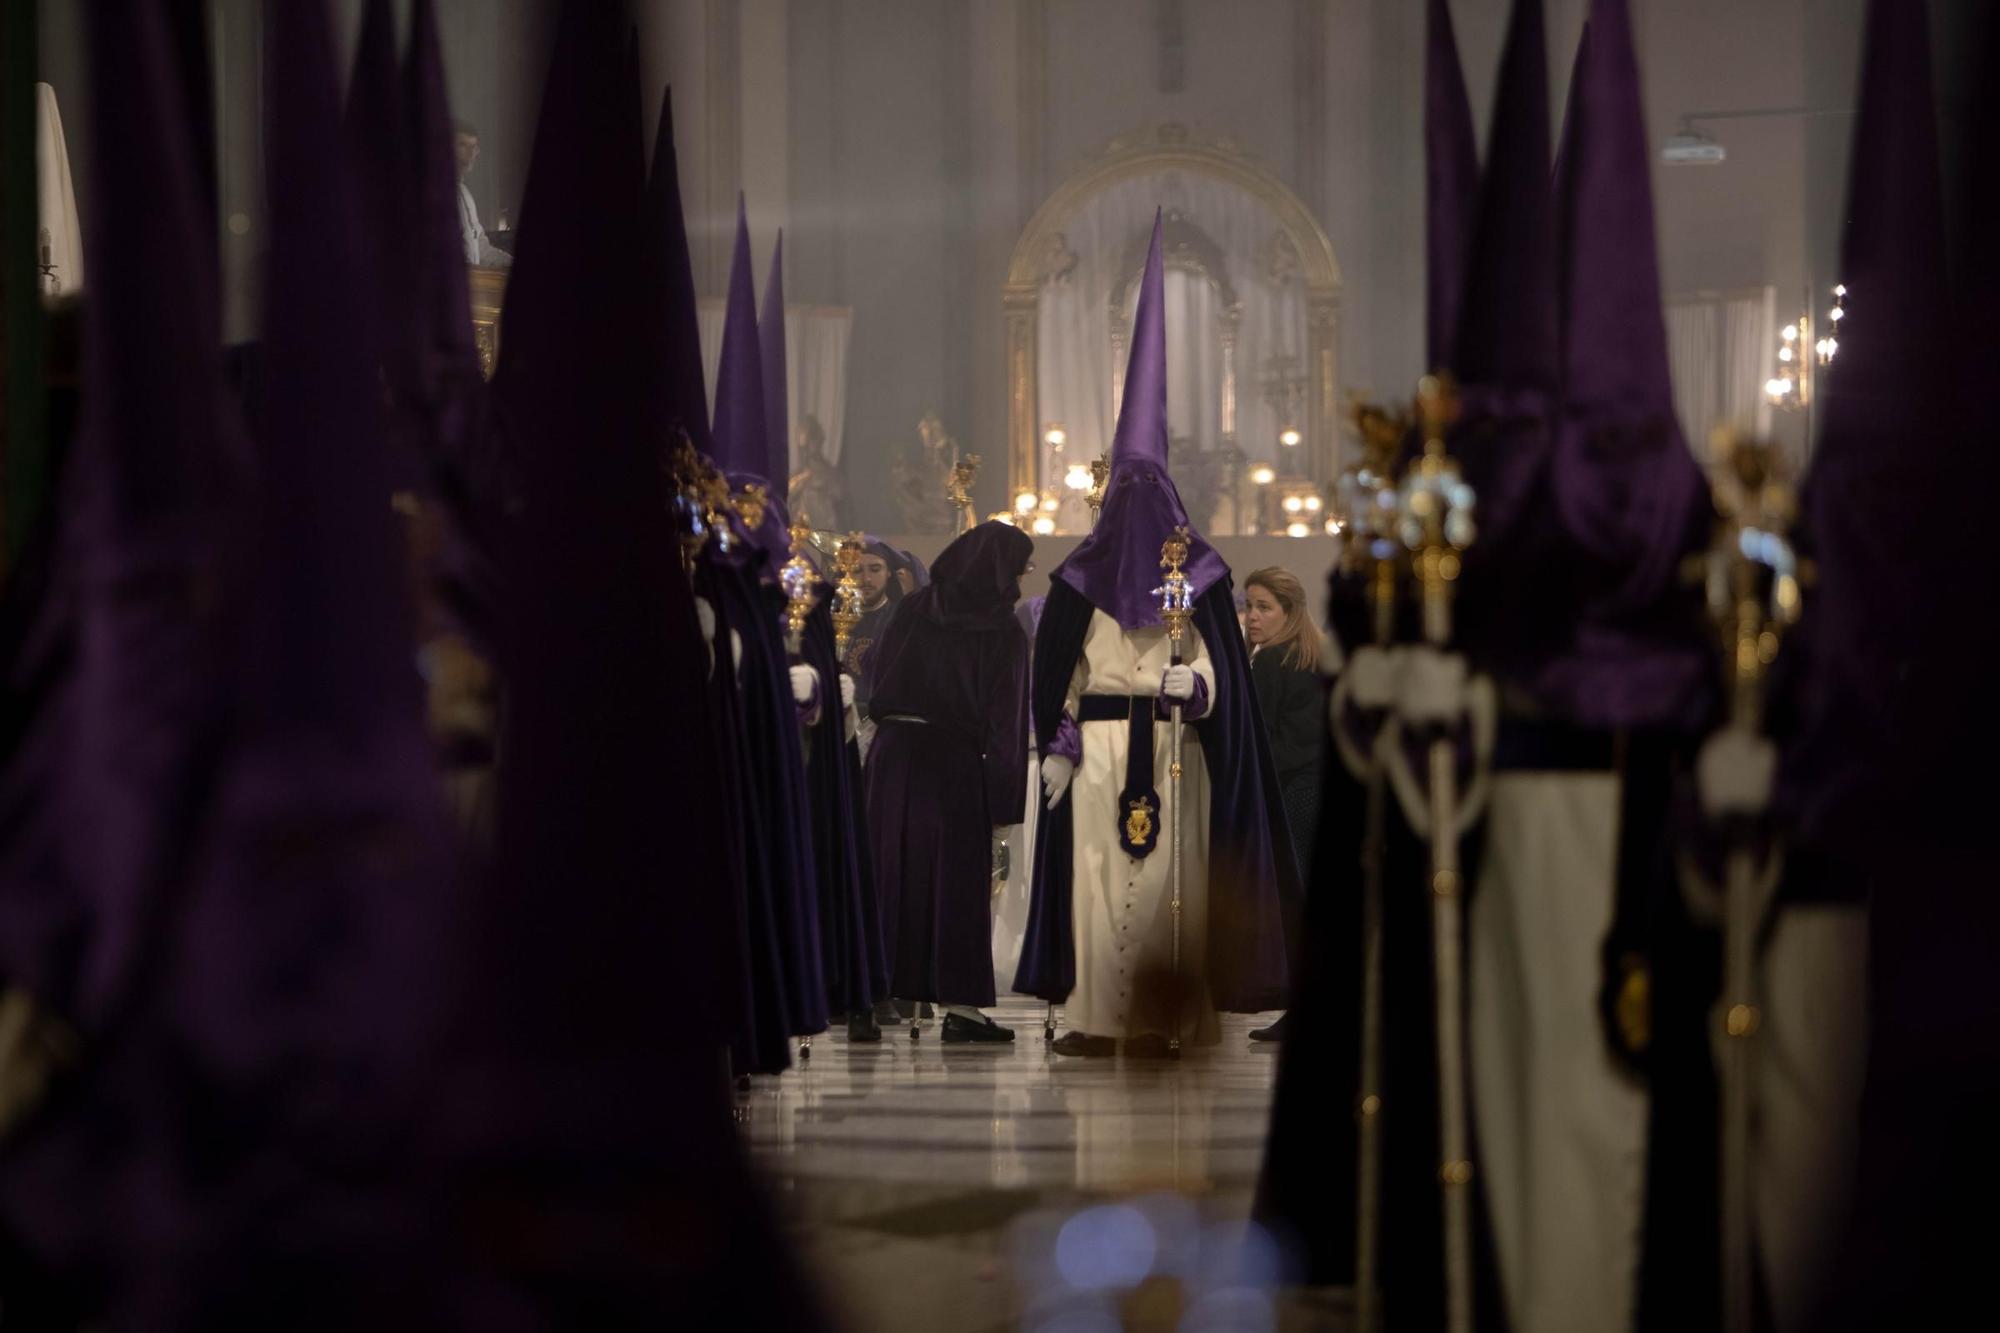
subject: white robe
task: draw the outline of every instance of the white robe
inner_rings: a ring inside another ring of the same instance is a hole
[[[1163,806],[1157,848],[1143,860],[1125,854],[1117,836],[1118,799],[1124,788],[1128,746],[1127,721],[1081,722],[1083,752],[1069,791],[1073,816],[1073,914],[1076,984],[1063,1009],[1066,1027],[1095,1036],[1171,1035],[1172,1004],[1154,1002],[1171,992],[1133,985],[1141,976],[1171,973],[1173,926],[1169,867],[1174,818],[1170,793],[1171,723],[1154,723],[1154,782]],[[1219,1025],[1203,972],[1206,954],[1209,793],[1205,767],[1193,726],[1186,726],[1181,794],[1189,816],[1182,837],[1181,974],[1188,985],[1180,1016],[1184,1044],[1207,1044],[1219,1041]],[[1094,611],[1065,706],[1077,718],[1083,694],[1156,697],[1172,655],[1163,627],[1126,631],[1103,611]],[[1183,645],[1184,658],[1214,699],[1215,674],[1202,640],[1191,630]]]

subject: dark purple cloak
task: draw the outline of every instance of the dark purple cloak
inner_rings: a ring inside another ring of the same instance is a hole
[[[876,687],[871,710],[879,728],[868,758],[867,805],[895,997],[988,1007],[995,1002],[991,941],[991,841],[994,830],[1021,821],[1025,797],[1028,642],[1012,612],[1031,544],[1025,534],[1006,525],[987,523],[956,540],[940,557],[934,583],[904,598],[875,652]],[[992,580],[954,578],[962,565],[988,555],[1013,568]],[[969,597],[960,595],[970,580],[982,583]]]
[[[822,598],[807,619],[801,644],[803,660],[820,676],[821,712],[806,734],[808,798],[819,901],[819,924],[825,982],[832,1016],[868,1011],[877,999],[889,997],[889,972],[883,946],[873,854],[868,839],[863,777],[857,745],[846,736],[846,722],[838,691],[840,672],[829,602]]]
[[[809,1035],[826,1029],[828,1021],[811,821],[808,811],[804,755],[781,624],[782,602],[775,589],[760,582],[752,572],[762,559],[739,539],[729,563],[747,556],[752,566],[703,583],[704,595],[712,596],[718,620],[717,653],[725,661],[732,628],[740,637],[742,659],[737,669],[752,812],[768,859],[771,920],[778,947],[785,1030],[792,1035]]]
[[[724,819],[719,834],[733,872],[728,884],[736,926],[734,982],[724,1000],[734,1011],[726,1030],[736,1073],[773,1074],[790,1067],[788,983],[781,942],[781,850],[771,830],[771,810],[764,804],[748,719],[744,684],[729,662],[732,629],[741,635],[742,608],[761,601],[746,572],[712,545],[704,550],[696,567],[695,591],[713,607],[716,623],[713,660],[704,695],[718,742],[718,784],[723,790]]]
[[[1287,905],[1300,899],[1301,881],[1264,728],[1252,687],[1248,657],[1235,616],[1231,580],[1225,575],[1197,599],[1194,624],[1208,649],[1216,686],[1208,715],[1196,723],[1210,788],[1208,984],[1218,1010],[1261,1013],[1286,1003],[1287,965],[1283,923]],[[1015,990],[1061,1004],[1075,985],[1071,883],[1073,872],[1073,806],[1066,796],[1055,810],[1038,809],[1033,892]],[[1045,754],[1054,737],[1094,607],[1067,583],[1053,580],[1034,647],[1032,709],[1037,743]]]

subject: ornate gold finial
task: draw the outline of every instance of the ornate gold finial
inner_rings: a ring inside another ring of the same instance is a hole
[[[1445,434],[1458,415],[1459,402],[1455,384],[1442,372],[1422,377],[1416,394],[1416,415],[1424,440],[1423,453],[1406,474],[1400,498],[1402,543],[1411,553],[1417,574],[1428,642],[1441,645],[1450,640],[1451,584],[1458,576],[1461,554],[1475,538],[1473,490],[1463,479],[1457,464],[1446,452]]]
[[[1161,615],[1171,641],[1177,644],[1184,638],[1193,613],[1190,585],[1183,568],[1190,552],[1191,536],[1189,529],[1184,526],[1175,529],[1162,544],[1161,566],[1165,573],[1162,587],[1158,591],[1161,597]]]
[[[1693,579],[1704,586],[1711,616],[1724,651],[1725,676],[1731,691],[1733,718],[1750,730],[1760,726],[1764,681],[1786,631],[1796,624],[1802,609],[1804,569],[1787,536],[1797,513],[1797,499],[1781,452],[1769,441],[1743,439],[1723,430],[1713,438],[1717,466],[1710,471],[1718,520],[1710,551],[1691,560]]]
[[[768,504],[768,488],[761,484],[752,484],[731,497],[731,503],[747,528],[753,531],[761,527]]]
[[[971,516],[972,504],[971,489],[982,461],[978,454],[968,454],[959,459],[952,467],[946,486],[946,498],[958,510],[961,531],[969,531],[974,524]]]
[[[1108,457],[1100,456],[1089,464],[1091,479],[1091,487],[1086,496],[1086,502],[1091,510],[1093,527],[1104,503],[1111,466]]]
[[[799,514],[790,528],[790,557],[779,571],[780,585],[787,598],[787,630],[791,649],[796,651],[807,618],[814,604],[814,588],[820,581],[818,573],[804,555],[805,548],[811,537],[811,528],[804,515]],[[751,488],[760,492],[760,504],[762,488]]]
[[[840,540],[834,555],[839,572],[838,581],[830,614],[834,625],[837,658],[845,662],[852,633],[862,618],[861,604],[862,600],[857,577],[859,565],[864,553],[865,539],[862,533],[852,532]]]

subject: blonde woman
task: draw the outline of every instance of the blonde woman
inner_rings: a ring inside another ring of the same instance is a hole
[[[1303,880],[1309,883],[1321,798],[1321,769],[1325,736],[1325,647],[1321,633],[1308,613],[1305,590],[1296,575],[1281,567],[1268,567],[1249,574],[1245,586],[1244,632],[1251,654],[1251,674],[1277,774],[1280,792]],[[1251,1033],[1254,1040],[1275,1040],[1284,1036],[1282,1021]]]

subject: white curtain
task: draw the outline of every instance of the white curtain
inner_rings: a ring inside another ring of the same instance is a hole
[[[1280,430],[1305,423],[1282,419],[1261,386],[1268,373],[1306,374],[1306,327],[1303,283],[1289,267],[1273,264],[1274,245],[1283,228],[1259,200],[1228,184],[1176,170],[1123,181],[1090,198],[1061,228],[1075,265],[1042,285],[1038,304],[1038,424],[1060,423],[1067,437],[1061,465],[1094,459],[1109,450],[1115,426],[1114,374],[1110,303],[1121,281],[1131,284],[1124,301],[1127,327],[1136,301],[1138,270],[1157,207],[1178,211],[1215,242],[1241,309],[1236,357],[1236,441],[1251,459],[1278,462]],[[1214,449],[1222,443],[1222,302],[1219,290],[1193,273],[1171,266],[1166,280],[1169,431],[1198,449]],[[1057,458],[1044,440],[1042,463],[1044,480],[1059,480]],[[1301,387],[1295,399],[1301,414],[1307,396]]]
[[[1719,425],[1755,439],[1769,437],[1772,411],[1763,387],[1774,372],[1777,341],[1774,287],[1733,292],[1697,293],[1667,299],[1665,310],[1676,411],[1689,445],[1699,457],[1707,458],[1710,436]]]
[[[823,426],[826,438],[824,452],[829,461],[838,464],[842,454],[846,392],[846,358],[852,326],[852,310],[844,307],[787,306],[786,319],[787,392],[789,419],[786,436],[797,467],[797,427],[810,414]],[[710,299],[699,302],[699,319],[703,366],[711,413],[714,406],[726,305],[725,301]]]
[[[47,262],[53,270],[54,291],[65,295],[80,292],[84,284],[84,251],[65,137],[54,88],[45,82],[37,84],[37,164],[39,209],[37,263],[42,263],[42,248],[47,247]]]

